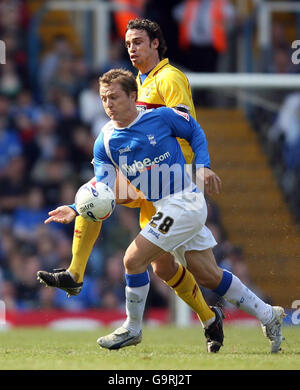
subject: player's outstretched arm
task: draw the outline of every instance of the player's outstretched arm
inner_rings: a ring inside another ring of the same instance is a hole
[[[67,224],[71,222],[75,219],[76,215],[76,212],[71,207],[64,205],[65,206],[60,206],[57,208],[53,210],[48,213],[50,217],[43,222],[46,224],[50,224],[48,223],[55,222],[65,224]]]

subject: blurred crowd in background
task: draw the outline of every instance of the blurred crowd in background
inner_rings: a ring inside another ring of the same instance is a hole
[[[15,0],[0,1],[0,26],[1,38],[6,44],[6,63],[0,66],[0,299],[5,301],[7,309],[62,308],[66,310],[97,307],[119,309],[124,308],[124,272],[122,262],[124,251],[139,231],[138,210],[118,206],[112,217],[105,222],[88,264],[82,292],[78,297],[67,298],[64,291],[42,287],[36,279],[36,272],[41,269],[50,271],[55,268],[67,268],[71,259],[73,229],[75,225],[43,224],[48,212],[60,205],[73,203],[76,190],[94,175],[91,163],[94,140],[103,124],[107,121],[98,93],[98,79],[101,74],[112,67],[122,67],[134,71],[128,59],[116,22],[112,24],[110,57],[103,69],[95,69],[86,62],[84,56],[76,53],[67,38],[59,33],[53,37],[51,47],[42,48],[34,86],[28,70],[28,32],[31,16],[26,2]],[[172,62],[188,71],[236,71],[235,44],[243,22],[239,19],[233,4],[228,9],[230,44],[225,48],[217,49],[204,38],[193,42],[188,56],[184,55],[184,49],[177,38],[183,4],[175,0],[161,10],[156,1],[141,1],[142,6],[141,16],[156,20],[162,26],[169,49],[168,55]],[[271,156],[276,152],[276,163],[283,172],[287,172],[294,179],[282,182],[290,197],[300,179],[300,93],[287,96],[277,113],[267,116],[257,110],[257,117],[269,119],[259,124],[268,143]],[[207,224],[220,244],[214,250],[218,263],[225,268],[231,270],[248,285],[252,286],[244,260],[243,249],[228,241],[222,225],[222,216],[214,203],[208,199],[209,210]],[[273,30],[273,46],[267,63],[257,63],[257,71],[284,73],[299,71],[296,67],[290,67],[290,43],[285,40],[282,25],[276,25]],[[168,305],[170,289],[151,273],[151,287],[148,303],[150,307],[164,307]],[[200,63],[191,60],[196,52],[202,52],[209,61]],[[207,294],[208,300],[214,301],[214,296]],[[293,200],[299,211],[299,201]],[[201,101],[195,100],[196,105],[201,105]]]

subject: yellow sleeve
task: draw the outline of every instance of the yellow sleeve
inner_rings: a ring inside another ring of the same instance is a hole
[[[163,72],[162,76],[159,81],[158,86],[158,92],[163,98],[167,107],[175,107],[181,104],[187,106],[189,110],[191,115],[195,118],[196,117],[195,112],[194,104],[192,99],[192,95],[189,83],[184,74],[179,71],[172,71],[167,72]]]
[[[196,119],[196,115],[191,92],[189,84],[187,79],[183,73],[179,71],[170,70],[168,71],[162,72],[161,77],[158,83],[157,89],[159,94],[164,97],[165,105],[168,107],[175,107],[179,105],[187,106],[190,114]],[[177,138],[187,163],[190,164],[193,160],[194,154],[192,149],[187,140],[181,138]]]

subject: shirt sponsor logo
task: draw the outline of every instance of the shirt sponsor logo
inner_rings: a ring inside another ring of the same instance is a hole
[[[141,161],[134,160],[133,164],[129,165],[126,163],[124,163],[120,165],[123,171],[125,171],[130,175],[135,175],[137,171],[138,172],[142,172],[145,170],[151,169],[154,166],[162,162],[171,156],[169,152],[165,152],[165,153],[160,155],[160,156],[155,157],[152,161],[150,158],[145,158]]]

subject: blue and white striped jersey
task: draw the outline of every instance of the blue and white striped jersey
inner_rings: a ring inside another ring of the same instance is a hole
[[[155,201],[187,189],[195,191],[196,187],[187,171],[186,162],[176,137],[183,138],[189,142],[195,154],[195,164],[210,168],[210,161],[206,137],[200,125],[189,115],[175,109],[164,107],[156,109],[140,112],[135,120],[127,128],[115,128],[112,121],[108,122],[103,128],[95,142],[94,149],[94,170],[97,181],[103,181],[113,189],[116,176],[116,167],[120,170],[134,186],[141,190],[149,201]]]

